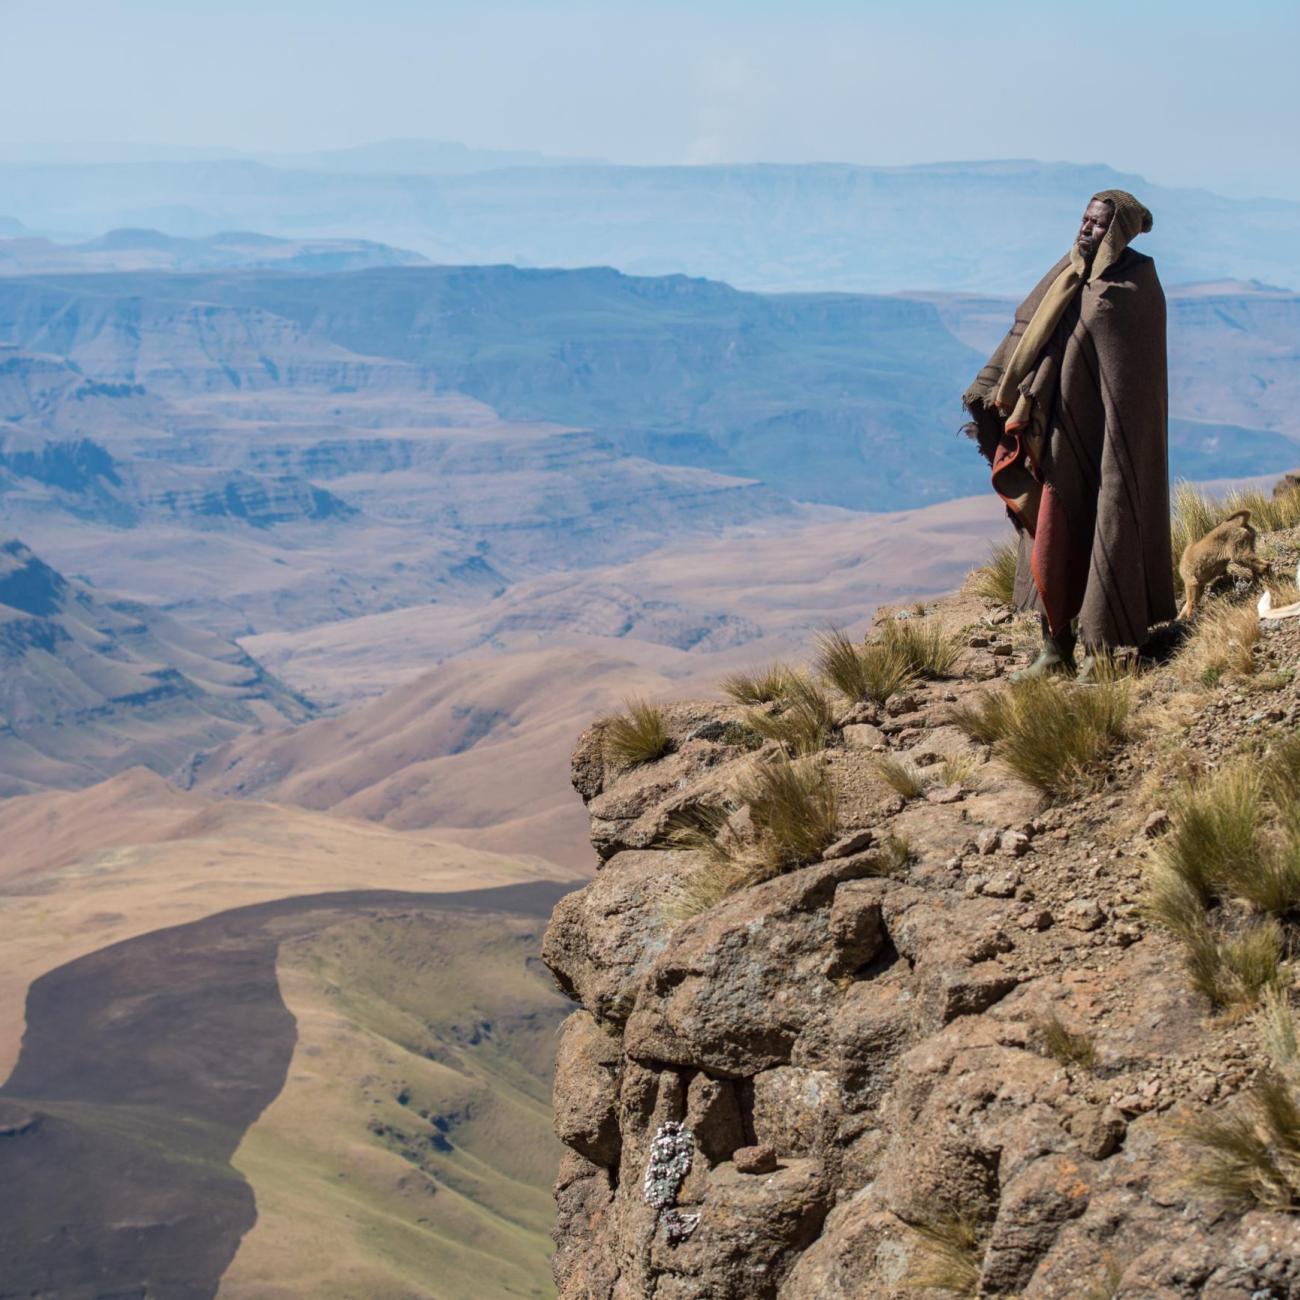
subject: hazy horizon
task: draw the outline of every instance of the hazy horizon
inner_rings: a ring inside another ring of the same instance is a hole
[[[1159,1],[1136,14],[1112,0],[1099,0],[1086,13],[996,0],[977,9],[937,0],[907,8],[817,0],[796,18],[774,2],[594,6],[584,0],[419,6],[408,0],[379,0],[362,15],[335,1],[310,6],[291,0],[270,9],[239,0],[180,13],[156,0],[131,0],[110,10],[76,0],[58,10],[11,10],[0,100],[10,121],[32,122],[31,104],[41,104],[39,126],[0,144],[0,153],[36,158],[77,145],[92,148],[249,154],[317,152],[395,139],[425,139],[630,164],[841,162],[889,167],[1011,158],[1105,162],[1161,185],[1203,188],[1233,197],[1300,198],[1300,136],[1290,92],[1290,58],[1300,36],[1300,11],[1277,0],[1254,0],[1233,9]],[[1077,48],[1078,90],[1034,98],[1034,84],[1061,85]]]

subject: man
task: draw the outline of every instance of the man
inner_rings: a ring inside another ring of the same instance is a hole
[[[1086,653],[1079,677],[1089,679],[1096,667],[1096,652],[1143,645],[1153,625],[1174,618],[1167,459],[1167,389],[1164,296],[1151,259],[1128,248],[1131,239],[1153,227],[1151,213],[1128,192],[1108,189],[1092,197],[1071,251],[1051,269],[1017,310],[1013,327],[962,398],[972,420],[967,429],[992,467],[992,482],[1019,534],[1015,605],[1041,614],[1043,650],[1020,677],[1073,670],[1076,640],[1082,640]]]

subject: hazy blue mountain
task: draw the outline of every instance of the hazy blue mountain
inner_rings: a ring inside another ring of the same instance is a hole
[[[864,509],[899,509],[984,489],[987,471],[962,435],[958,396],[983,361],[983,339],[1009,318],[1010,304],[984,300],[817,294],[760,295],[689,277],[635,278],[609,270],[533,271],[507,267],[385,269],[340,275],[245,273],[230,275],[111,274],[0,279],[0,335],[32,352],[62,358],[83,381],[122,392],[117,401],[176,400],[193,394],[270,393],[304,384],[349,395],[426,387],[468,394],[512,420],[545,420],[590,431],[608,453],[759,481],[783,498]],[[1295,354],[1300,343],[1300,294],[1242,288],[1171,295],[1173,470],[1190,478],[1273,472],[1297,459]],[[273,463],[260,433],[190,431],[173,416],[154,420],[176,437],[149,447],[150,461],[198,465],[220,445],[223,471],[262,472]],[[364,458],[326,428],[329,456],[312,457],[299,443],[283,467],[321,479],[378,464],[369,439]],[[42,425],[65,441],[91,435],[74,394],[65,400],[42,396]],[[25,393],[41,391],[33,373],[10,381],[10,418],[21,422]]]
[[[1204,191],[1168,189],[1099,165],[1010,161],[886,168],[835,164],[662,167],[545,164],[445,176],[404,171],[294,169],[244,160],[119,164],[113,166],[0,164],[0,210],[45,233],[148,226],[176,236],[203,237],[222,230],[254,229],[289,238],[358,237],[415,250],[437,262],[573,267],[608,265],[637,275],[681,273],[718,279],[749,289],[885,292],[904,290],[1024,292],[1068,246],[1087,196],[1116,185],[1137,192],[1155,212],[1156,228],[1143,242],[1169,283],[1230,277],[1300,288],[1300,203],[1231,199]]]
[[[361,239],[285,239],[247,231],[226,231],[200,238],[188,238],[146,228],[117,228],[87,241],[63,243],[39,237],[0,238],[0,275],[84,271],[267,269],[325,271],[348,271],[380,266],[426,265],[429,260],[416,253]]]
[[[274,167],[298,170],[367,174],[382,173],[413,174],[423,173],[458,174],[517,167],[536,167],[599,163],[599,159],[546,154],[538,151],[475,148],[456,142],[415,138],[394,138],[345,148],[295,153],[259,153],[252,155],[255,160]]]

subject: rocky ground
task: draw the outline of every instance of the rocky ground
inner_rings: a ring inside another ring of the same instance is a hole
[[[666,708],[674,748],[662,759],[623,771],[604,762],[600,722],[583,734],[574,757],[574,784],[587,804],[601,869],[590,885],[559,903],[546,936],[544,959],[580,1007],[564,1026],[555,1086],[556,1128],[568,1149],[559,1179],[556,1275],[563,1300],[888,1300],[907,1295],[1258,1299],[1300,1297],[1300,1218],[1228,1209],[1192,1189],[1186,1176],[1196,1157],[1178,1128],[1184,1118],[1236,1104],[1268,1062],[1251,1015],[1217,1015],[1189,985],[1177,943],[1145,918],[1141,902],[1148,854],[1170,824],[1166,806],[1176,775],[1256,750],[1300,719],[1300,619],[1264,627],[1250,674],[1190,681],[1173,663],[1146,671],[1132,733],[1085,795],[1052,803],[1017,779],[948,720],[953,707],[1026,661],[1034,642],[1031,625],[983,599],[961,594],[922,610],[882,611],[879,618],[937,616],[965,647],[949,679],[926,682],[880,709],[859,704],[841,716],[824,753],[845,838],[821,861],[735,893],[685,921],[674,901],[702,859],[671,840],[682,810],[720,802],[765,751],[726,742],[745,735],[740,705],[687,701]],[[922,792],[907,799],[880,776],[881,756],[898,757],[920,773]],[[1075,1061],[1053,1056],[1044,1028],[1057,1020],[1076,1036]],[[1270,552],[1294,569],[1300,532],[1268,538]],[[881,874],[890,836],[906,841],[907,866]]]

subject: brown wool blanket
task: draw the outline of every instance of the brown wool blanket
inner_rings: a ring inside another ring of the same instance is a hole
[[[1019,533],[1015,604],[1043,614],[1053,635],[1060,635],[1077,618],[1079,636],[1087,646],[1142,646],[1152,626],[1175,617],[1169,517],[1165,298],[1151,259],[1127,247],[1133,236],[1151,228],[1151,214],[1124,191],[1105,191],[1094,197],[1111,201],[1115,214],[1090,269],[1074,250],[1052,267],[1017,310],[1013,326],[962,398],[972,422],[967,429],[992,467],[992,481]]]

